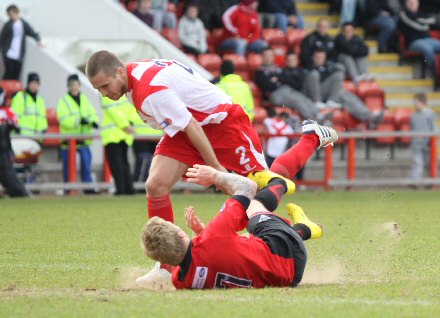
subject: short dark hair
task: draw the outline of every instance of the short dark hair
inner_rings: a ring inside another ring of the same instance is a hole
[[[420,92],[414,95],[414,99],[419,101],[424,104],[427,104],[427,97],[426,93]]]
[[[314,47],[313,54],[318,53],[327,53],[324,49],[320,47],[316,47],[315,49]]]
[[[224,60],[221,65],[221,74],[224,76],[234,73],[235,69],[233,62],[229,60]]]
[[[351,26],[354,27],[354,26],[353,22],[349,21],[345,22],[341,25],[341,27],[342,29],[347,26]]]
[[[6,10],[7,13],[13,12],[17,13],[19,12],[19,8],[16,5],[12,4],[13,5],[9,5]]]

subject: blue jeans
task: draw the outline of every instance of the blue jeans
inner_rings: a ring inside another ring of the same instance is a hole
[[[80,156],[80,162],[81,182],[93,182],[91,174],[91,167],[92,155],[89,146],[81,146],[83,147],[77,148],[77,152]],[[63,174],[64,182],[68,181],[69,162],[68,157],[68,149],[60,148],[60,155],[62,160],[63,166]]]
[[[260,39],[248,44],[246,40],[242,39],[230,38],[222,42],[222,43],[220,47],[220,51],[228,50],[232,50],[237,54],[245,55],[247,51],[249,51],[257,53],[261,53],[268,45],[265,41]]]
[[[371,25],[379,28],[378,40],[378,44],[379,52],[388,52],[388,46],[391,38],[395,32],[397,23],[395,18],[388,16],[384,16],[380,15],[375,17],[369,21],[369,25]]]
[[[440,41],[436,39],[432,38],[425,38],[419,39],[414,41],[409,44],[408,49],[410,50],[417,51],[421,52],[423,56],[430,71],[435,75],[435,54],[440,52]]]
[[[356,8],[357,0],[342,0],[342,3],[340,17],[340,23],[341,25],[346,22],[354,22],[356,12]]]
[[[275,23],[274,27],[279,29],[283,31],[281,32],[287,33],[288,29],[289,22],[289,18],[286,14],[282,13],[275,13],[274,15]],[[305,25],[304,19],[301,15],[297,15],[297,25],[293,26],[297,29],[303,29]]]

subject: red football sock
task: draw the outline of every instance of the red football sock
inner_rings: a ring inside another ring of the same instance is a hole
[[[168,272],[172,273],[172,272],[175,267],[175,266],[164,264],[161,263],[160,268],[167,270]]]
[[[270,168],[271,171],[279,174],[289,179],[293,179],[296,174],[301,170],[308,160],[313,154],[315,150],[319,145],[319,137],[315,134],[308,134],[301,137],[299,141],[284,153],[277,158],[275,160]]]
[[[147,195],[148,208],[148,212],[149,218],[156,216],[160,217],[165,220],[174,223],[174,218],[172,205],[170,197],[170,194],[169,194],[159,197],[151,197]]]

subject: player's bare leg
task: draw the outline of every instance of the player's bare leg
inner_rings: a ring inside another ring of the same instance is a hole
[[[333,128],[319,125],[314,121],[308,120],[303,122],[303,135],[297,143],[276,159],[270,168],[270,171],[264,171],[252,172],[248,177],[257,182],[259,188],[262,188],[268,184],[277,174],[290,180],[300,171],[312,155],[316,149],[333,145],[333,143],[337,141],[338,137]],[[288,194],[293,193],[295,188],[288,185]]]
[[[170,197],[170,192],[172,188],[180,179],[184,174],[189,166],[176,160],[162,155],[155,155],[150,168],[150,173],[146,183],[146,187],[148,206],[148,212],[149,218],[156,216],[160,217],[170,222],[174,222],[174,218],[172,205]],[[170,279],[170,272],[171,268],[165,264],[161,264],[158,262],[152,270],[145,275],[136,279],[136,283],[140,286],[148,287],[149,288],[154,285],[160,284]]]
[[[157,155],[153,157],[149,176],[146,182],[146,189],[148,205],[148,210],[149,218],[156,216],[160,217],[167,221],[174,222],[174,219],[172,205],[170,197],[170,192],[172,188],[180,179],[185,173],[188,167],[189,166],[172,158],[161,155]]]

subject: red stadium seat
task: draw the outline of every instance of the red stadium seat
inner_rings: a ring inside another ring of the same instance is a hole
[[[253,124],[259,124],[263,122],[263,121],[267,116],[267,110],[264,108],[260,106],[255,105],[254,112],[254,117]]]
[[[366,82],[360,82],[358,86],[357,92],[359,97],[363,100],[370,110],[375,111],[384,109],[385,105],[385,94],[383,90],[377,82],[371,81]]]
[[[222,61],[219,55],[211,53],[206,53],[208,54],[200,54],[198,57],[198,63],[207,70],[215,77],[218,77],[220,74],[220,68]]]
[[[356,85],[351,81],[345,80],[342,84],[342,88],[343,88],[351,93],[355,94],[356,95],[358,94]]]
[[[249,53],[247,57],[248,64],[250,73],[251,73],[251,77],[252,79],[255,73],[261,65],[262,63],[262,56],[259,54],[253,53]]]
[[[306,36],[306,31],[302,29],[289,29],[287,35],[287,42],[289,49],[294,50],[297,45],[301,45],[300,44],[305,36]]]
[[[182,45],[178,36],[178,32],[176,27],[175,29],[169,28],[164,28],[161,33],[164,38],[165,38],[171,43],[175,46],[180,49]]]
[[[248,64],[248,63],[245,57],[239,54],[227,54],[223,55],[223,60],[228,60],[232,62],[234,64],[235,72],[236,73],[242,76],[242,78],[246,81],[250,79]]]
[[[48,128],[47,133],[52,134],[59,134],[59,124],[57,118],[56,109],[54,108],[47,108],[46,113],[47,118],[48,122]],[[60,139],[45,139],[43,143],[44,146],[51,147],[57,147],[60,145],[61,141]]]
[[[414,111],[410,108],[397,108],[394,113],[394,121],[396,130],[403,131],[409,131],[410,129],[410,123],[411,115]],[[400,140],[401,143],[406,145],[410,143],[411,138],[407,137],[401,137]]]
[[[23,85],[20,81],[16,80],[1,80],[0,83],[0,87],[2,87],[5,93],[5,105],[9,105],[10,103],[11,98],[19,91],[25,90]]]
[[[394,120],[395,120],[394,116],[389,111],[385,111],[383,119],[381,123],[377,124],[375,131],[382,132],[390,132],[395,131],[395,124]],[[386,145],[390,145],[395,143],[397,139],[396,137],[378,137],[374,139],[377,144]]]
[[[287,46],[287,39],[285,34],[279,29],[263,29],[262,33],[262,37],[271,47],[283,45],[283,46]]]
[[[210,52],[217,52],[219,47],[221,43],[224,39],[225,35],[225,30],[222,28],[216,28],[215,30],[214,28],[210,34],[210,37],[206,40],[208,40],[208,45]]]

